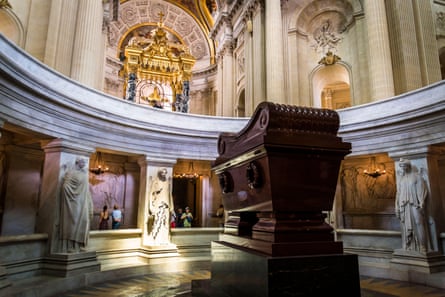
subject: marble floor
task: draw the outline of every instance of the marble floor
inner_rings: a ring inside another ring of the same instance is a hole
[[[65,293],[63,296],[70,297],[96,297],[100,296],[115,297],[170,297],[174,296],[181,297],[191,297],[191,280],[210,279],[210,271],[206,270],[199,270],[191,272],[186,271],[171,273],[159,273],[125,279],[118,281],[115,280],[87,287],[74,291]],[[392,297],[396,296],[405,297],[445,297],[445,290],[428,287],[419,285],[415,285],[404,282],[366,277],[361,277],[361,297]],[[58,297],[62,296],[59,293]]]

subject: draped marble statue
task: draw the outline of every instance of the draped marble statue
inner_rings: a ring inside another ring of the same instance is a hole
[[[84,251],[88,241],[91,220],[93,215],[93,205],[89,186],[88,173],[85,167],[87,161],[79,157],[76,159],[74,168],[69,169],[64,176],[61,187],[60,198],[60,230],[59,228],[61,244],[59,250],[61,252],[75,252]]]
[[[399,173],[395,208],[396,216],[400,219],[402,231],[402,239],[403,249],[410,251],[415,251],[424,253],[432,250],[430,227],[432,223],[428,215],[428,191],[426,183],[420,173],[414,171],[410,161],[406,159],[400,159],[399,166],[401,170]]]

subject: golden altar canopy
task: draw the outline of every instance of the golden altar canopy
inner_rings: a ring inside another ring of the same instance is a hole
[[[162,107],[157,104],[169,101],[171,105],[178,109],[179,100],[188,100],[188,88],[192,73],[192,68],[197,60],[191,55],[188,47],[179,41],[170,41],[164,28],[163,19],[164,13],[159,14],[160,20],[157,24],[157,28],[142,35],[139,33],[134,33],[125,47],[124,75],[126,79],[125,99],[141,103],[145,102],[156,107]],[[141,89],[143,85],[148,83],[153,85],[150,94],[144,93]],[[163,86],[166,86],[170,92],[162,92]]]

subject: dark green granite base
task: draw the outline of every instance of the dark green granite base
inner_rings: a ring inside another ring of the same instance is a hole
[[[193,290],[193,296],[205,296],[205,290],[209,291],[209,296],[228,297],[243,296],[247,297],[296,296],[336,296],[361,297],[357,256],[340,254],[330,255],[278,257],[273,257],[224,242],[212,242],[212,263],[210,284],[195,284],[196,294]]]

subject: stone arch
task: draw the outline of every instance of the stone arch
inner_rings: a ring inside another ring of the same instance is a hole
[[[23,49],[25,37],[24,30],[23,26],[19,19],[14,12],[10,9],[5,7],[5,8],[0,9],[0,32],[4,34],[6,37]]]
[[[246,116],[245,103],[245,89],[242,89],[240,93],[239,93],[237,105],[236,114],[239,117],[244,117]]]
[[[440,63],[441,77],[443,79],[445,79],[445,46],[439,49],[439,59]]]
[[[310,80],[312,103],[314,107],[325,107],[334,109],[348,107],[352,105],[353,92],[351,71],[347,64],[338,61],[336,64],[325,66],[319,65],[310,73]],[[336,102],[335,98],[331,98],[331,106],[323,100],[322,96],[330,87],[333,92],[348,92],[348,95],[343,94],[341,100],[337,102],[339,104],[332,104]],[[348,104],[345,104],[344,96],[348,96]]]

